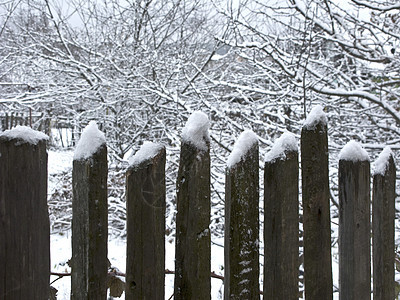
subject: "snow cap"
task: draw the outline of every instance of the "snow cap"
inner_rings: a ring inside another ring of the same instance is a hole
[[[286,157],[286,152],[293,151],[299,152],[298,151],[298,147],[295,135],[293,133],[289,132],[285,132],[276,140],[271,150],[266,154],[265,158],[265,162],[272,162],[278,159],[284,160]]]
[[[244,130],[240,135],[234,146],[232,151],[228,158],[227,163],[228,168],[232,168],[235,164],[239,163],[245,156],[250,149],[251,149],[254,144],[258,143],[258,139],[255,133],[251,130]]]
[[[311,111],[307,117],[303,124],[303,128],[307,129],[308,130],[314,130],[318,124],[326,125],[328,121],[325,113],[321,105],[316,105]]]
[[[129,160],[129,165],[132,166],[137,166],[141,163],[147,160],[154,158],[164,147],[163,145],[147,141],[146,141],[135,154],[135,155],[131,156]]]
[[[354,161],[352,162],[361,161],[369,161],[369,157],[367,152],[366,151],[361,145],[361,144],[353,140],[351,140],[343,147],[339,154],[339,160]]]
[[[389,165],[389,161],[391,157],[395,158],[394,157],[393,153],[390,147],[388,146],[386,147],[385,147],[376,160],[374,164],[374,170],[373,175],[380,175],[384,176]]]
[[[183,129],[182,136],[183,141],[193,144],[198,149],[206,151],[208,147],[207,143],[209,140],[209,134],[208,130],[210,125],[207,115],[204,113],[199,111],[195,111],[188,119],[187,123]]]
[[[93,155],[102,145],[106,143],[106,140],[103,132],[100,131],[95,121],[90,121],[88,125],[84,129],[81,136],[74,153],[74,160],[86,159]]]
[[[47,135],[39,131],[33,130],[32,128],[25,126],[16,126],[15,128],[8,130],[3,131],[5,132],[0,133],[0,137],[5,138],[9,140],[13,139],[17,139],[18,140],[18,144],[28,143],[33,145],[37,145],[39,141],[46,140],[46,142],[49,138]]]

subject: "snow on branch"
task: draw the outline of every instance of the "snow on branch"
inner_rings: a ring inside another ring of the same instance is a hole
[[[163,145],[151,142],[146,141],[135,154],[135,155],[130,158],[129,161],[129,165],[132,166],[137,166],[141,163],[147,160],[154,158],[164,147]]]
[[[380,175],[384,176],[389,165],[389,161],[391,157],[394,157],[393,153],[390,147],[388,146],[386,147],[385,147],[376,160],[374,164],[374,171],[373,175]]]
[[[325,113],[323,110],[322,106],[318,105],[311,110],[311,111],[307,117],[303,125],[303,127],[307,130],[314,130],[318,124],[326,125],[327,123],[327,118]]]
[[[366,1],[352,0],[352,2],[360,6],[362,6],[375,10],[382,11],[386,12],[387,11],[398,9],[400,9],[400,3],[397,3],[389,5],[385,5],[379,6],[371,4]]]
[[[0,137],[3,138],[10,140],[14,139],[18,140],[18,144],[27,143],[34,145],[35,145],[39,144],[37,143],[43,140],[47,141],[49,138],[47,135],[41,132],[32,129],[32,128],[25,126],[18,126],[14,128],[9,130],[6,130],[0,134]]]
[[[369,101],[378,105],[388,113],[398,122],[400,122],[400,114],[394,107],[389,104],[384,100],[370,93],[365,91],[359,90],[348,91],[343,89],[332,89],[324,87],[319,88],[315,86],[311,87],[311,89],[317,92],[327,95],[343,97],[349,98],[354,97],[358,97],[363,98]]]
[[[210,125],[207,115],[204,113],[199,111],[195,111],[189,118],[184,128],[182,133],[182,137],[183,141],[190,143],[200,150],[206,151],[208,148],[208,143],[210,139],[208,130]]]
[[[244,130],[240,135],[234,146],[232,151],[228,158],[227,162],[227,166],[228,168],[232,168],[244,158],[253,145],[258,143],[258,139],[256,134],[251,130]]]
[[[100,131],[95,121],[90,121],[88,125],[84,129],[81,136],[74,153],[74,160],[86,159],[93,155],[100,147],[106,143],[106,140],[103,132]]]
[[[346,144],[342,149],[339,154],[339,160],[352,161],[354,162],[359,161],[369,161],[369,157],[368,154],[364,148],[357,142],[353,140],[352,140]]]
[[[265,162],[274,162],[274,161],[279,159],[284,160],[286,157],[286,153],[289,152],[293,151],[298,152],[298,147],[295,135],[294,134],[289,132],[285,132],[276,140],[271,150],[266,154],[265,158]]]

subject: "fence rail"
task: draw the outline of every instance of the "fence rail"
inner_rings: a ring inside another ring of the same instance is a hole
[[[0,135],[0,265],[9,267],[0,267],[0,299],[15,299],[47,299],[50,271],[49,220],[46,201],[47,159],[44,142],[38,132],[19,134],[8,131]],[[392,153],[387,151],[382,170],[373,176],[372,225],[370,221],[370,165],[368,156],[343,154],[339,161],[339,253],[340,297],[344,299],[371,299],[371,232],[373,237],[374,298],[379,299],[394,299],[394,238],[395,166]],[[153,154],[149,148],[146,157],[126,171],[127,213],[127,240],[126,299],[164,299],[165,240],[165,148],[159,147]],[[299,299],[299,294],[299,165],[297,143],[289,142],[293,137],[285,136],[271,152],[265,166],[264,189],[264,299]],[[201,136],[207,142],[200,147],[195,140],[183,139],[177,181],[176,257],[174,299],[209,299],[211,282],[210,257],[210,149],[206,136]],[[106,145],[104,144],[84,158],[73,159],[73,223],[72,296],[78,299],[105,299],[107,268],[107,215],[106,182],[107,174]],[[225,299],[259,299],[259,193],[258,144],[244,145],[237,148],[244,149],[236,164],[230,165],[226,172],[225,255]],[[331,247],[328,184],[326,123],[322,122],[303,128],[301,144],[304,229],[304,278],[306,299],[332,299]],[[83,144],[95,146],[100,135],[91,133]]]

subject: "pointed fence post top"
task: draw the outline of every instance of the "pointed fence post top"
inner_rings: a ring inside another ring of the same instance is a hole
[[[17,140],[16,145],[27,143],[34,145],[36,145],[41,141],[46,141],[50,138],[47,135],[39,131],[33,130],[32,128],[25,126],[18,126],[14,128],[9,130],[5,130],[4,132],[0,133],[0,140],[6,140],[10,141],[13,140]]]
[[[374,164],[374,168],[373,175],[378,175],[385,176],[389,169],[390,163],[394,163],[394,155],[390,147],[388,146],[386,147],[385,147],[376,160]]]
[[[284,160],[287,158],[287,154],[291,152],[298,152],[298,144],[296,138],[294,134],[289,132],[285,132],[276,140],[271,150],[266,154],[265,159],[265,163],[273,163],[278,160]]]
[[[74,153],[74,160],[82,160],[87,159],[97,152],[99,148],[106,144],[106,140],[103,132],[100,131],[95,121],[90,121],[88,125],[84,129],[81,136]]]
[[[346,144],[342,149],[339,154],[339,161],[350,161],[354,162],[365,161],[370,161],[368,154],[365,149],[361,146],[361,144],[353,140],[352,140]]]
[[[315,130],[319,124],[323,127],[326,127],[328,122],[327,117],[321,105],[316,105],[310,112],[303,124],[303,130],[309,130],[307,131]]]
[[[199,111],[195,111],[189,118],[182,132],[182,136],[183,142],[189,143],[199,149],[203,151],[207,151],[209,144],[210,139],[208,130],[210,126],[209,119],[205,113]]]
[[[251,130],[244,130],[240,135],[234,146],[233,150],[229,156],[227,161],[227,165],[228,169],[232,168],[241,161],[245,159],[249,152],[254,146],[258,146],[258,138],[256,134]]]
[[[130,157],[129,162],[129,169],[134,168],[134,169],[138,168],[144,164],[147,165],[157,156],[162,152],[165,152],[165,147],[164,145],[148,141],[147,141],[142,144],[140,148],[134,155]]]

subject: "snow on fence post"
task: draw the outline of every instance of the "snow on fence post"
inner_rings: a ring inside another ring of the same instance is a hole
[[[209,227],[211,206],[210,199],[210,147],[208,130],[209,124],[207,116],[201,112],[194,112],[189,118],[183,132],[179,167],[177,181],[177,200],[176,233],[175,271],[174,292],[174,299],[211,299],[211,240]]]
[[[371,299],[371,272],[370,241],[371,237],[370,214],[370,164],[367,152],[356,141],[350,141],[341,151],[339,155],[339,295],[340,299]]]
[[[225,197],[225,244],[224,248],[225,256],[224,299],[259,299],[259,152],[257,136],[251,131],[244,131],[240,136],[234,147],[232,152],[229,157],[227,163]]]
[[[299,172],[298,151],[297,142],[294,135],[287,132],[282,135],[275,143],[270,152],[268,152],[265,158],[264,193],[264,242],[265,246],[264,261],[264,289],[263,291],[264,299],[298,299],[299,295],[298,283],[299,265],[299,212],[298,189]]]
[[[72,206],[73,210],[72,229],[72,267],[71,290],[71,299],[106,299],[107,291],[107,273],[108,269],[107,250],[108,228],[107,183],[108,166],[107,165],[107,150],[105,138],[103,133],[99,131],[95,122],[91,121],[83,131],[74,154],[72,179],[73,183],[73,197]]]
[[[372,208],[373,214],[372,218],[373,242],[373,299],[386,300],[395,299],[395,274],[394,270],[395,258],[395,235],[394,231],[395,225],[395,199],[396,195],[395,191],[396,171],[393,155],[390,148],[386,147],[375,162],[375,168],[373,178],[373,191]]]
[[[304,272],[305,294],[306,299],[312,300],[333,299],[333,294],[331,256],[330,201],[328,165],[328,149],[327,118],[321,107],[318,104],[310,113],[303,126],[301,133],[302,200],[303,204],[304,255]]]
[[[147,142],[142,145],[140,149],[130,161],[130,166],[126,174],[127,233],[126,284],[126,299],[164,299],[165,267],[165,226],[166,194],[165,175],[166,153],[165,147],[151,142]]]
[[[11,130],[7,130],[0,134],[0,278],[0,299],[48,299],[49,295],[50,265],[50,227],[47,202],[47,161],[46,142],[49,136],[28,127],[20,126]]]

